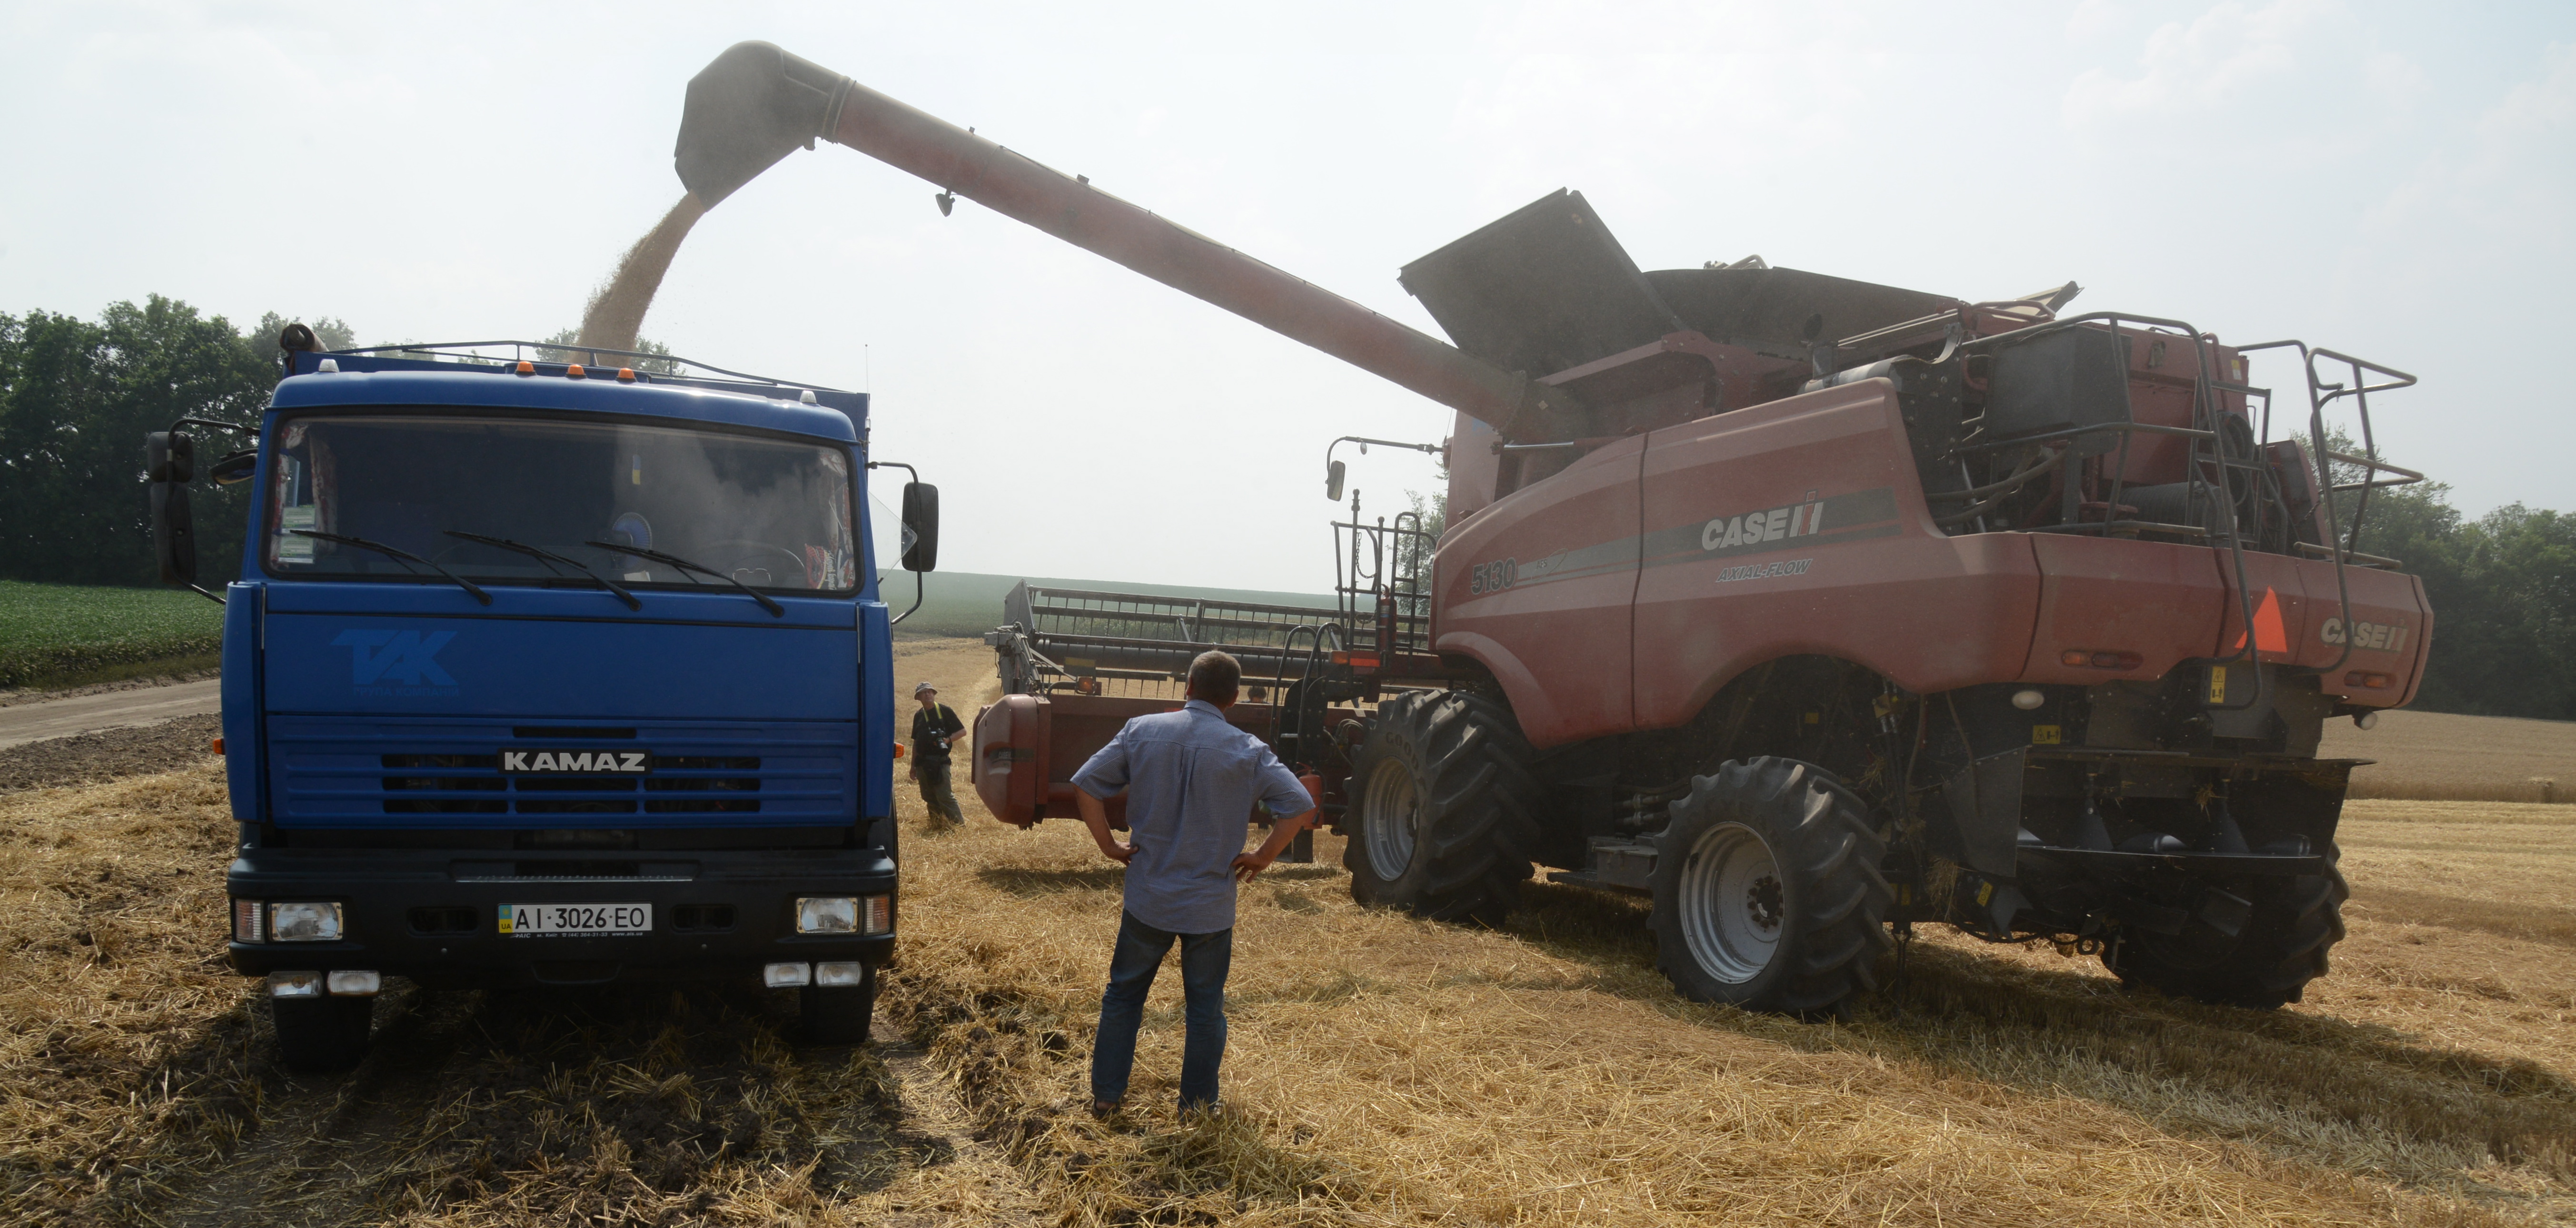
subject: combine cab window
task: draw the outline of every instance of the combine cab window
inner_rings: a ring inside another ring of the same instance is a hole
[[[583,544],[592,541],[649,548],[723,571],[757,589],[848,593],[860,580],[849,459],[840,448],[683,428],[504,418],[351,416],[297,418],[282,427],[264,519],[263,564],[281,578],[380,578],[426,572],[380,552],[295,534],[299,528],[374,541],[422,556],[461,576],[487,583],[542,583],[552,579],[589,585],[573,567],[450,535],[450,530],[509,540],[564,555],[626,585],[717,583],[657,562]]]

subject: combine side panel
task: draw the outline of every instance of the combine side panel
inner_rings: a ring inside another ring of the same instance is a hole
[[[1791,654],[1818,654],[1858,662],[1920,693],[2013,678],[2028,653],[2038,586],[2028,540],[2018,534],[1943,536],[1929,520],[1896,398],[1884,380],[1869,380],[1656,431],[1644,456],[1644,546],[1635,613],[1635,716],[1639,728],[1667,728],[1690,720],[1724,683],[1750,666]]]
[[[1435,559],[1436,651],[1474,658],[1495,675],[1531,744],[1543,747],[1632,729],[1630,607],[1635,599],[1639,541],[1639,465],[1645,442],[1641,436],[1603,446],[1546,481],[1507,497],[1450,531]]]
[[[2090,685],[2116,680],[2150,681],[2164,676],[2185,660],[2218,654],[2222,613],[2233,599],[2234,585],[2221,576],[2228,555],[2203,546],[2035,533],[2029,538],[2043,579],[2036,629],[2022,681]],[[2137,664],[2127,669],[2094,667],[2089,653],[2136,653]],[[2067,666],[2061,656],[2070,649],[2088,653],[2087,664]],[[2251,575],[2257,556],[2247,555]]]
[[[2372,707],[2393,707],[2411,701],[2419,684],[2434,619],[2418,578],[2404,573],[2347,565],[2343,577],[2351,597],[2351,619],[2346,623],[2337,590],[2334,565],[2327,560],[2303,559],[2295,564],[2308,598],[2309,615],[2303,632],[2292,635],[2291,646],[2297,664],[2327,671],[2319,680],[2324,692],[2345,702]],[[2347,639],[2352,651],[2343,654]]]

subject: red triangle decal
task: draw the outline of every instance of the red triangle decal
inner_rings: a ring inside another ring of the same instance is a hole
[[[2254,615],[2254,631],[2258,653],[2288,654],[2289,648],[2276,591],[2269,586]],[[2247,638],[2241,630],[2228,651],[2240,651],[2244,646]]]

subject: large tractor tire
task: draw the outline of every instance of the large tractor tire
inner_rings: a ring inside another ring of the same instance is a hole
[[[1831,774],[1813,765],[1789,759],[1766,757],[1725,763],[1712,775],[1695,778],[1689,795],[1671,806],[1671,821],[1660,842],[1653,879],[1652,927],[1658,943],[1658,964],[1685,998],[1800,1015],[1832,1010],[1856,992],[1875,988],[1875,961],[1893,945],[1882,919],[1894,896],[1880,869],[1885,844],[1871,825],[1866,805]]]
[[[1529,767],[1534,755],[1507,709],[1486,699],[1455,691],[1400,693],[1380,705],[1353,767],[1345,865],[1351,872],[1353,898],[1361,904],[1405,909],[1424,918],[1499,926],[1517,902],[1519,885],[1530,878],[1545,792]]]
[[[2330,841],[2326,848],[2326,874],[2266,880],[2253,890],[2253,913],[2233,938],[2195,919],[2177,936],[2132,931],[2102,953],[2105,965],[2130,989],[2148,988],[2217,1005],[2269,1011],[2302,999],[2305,984],[2328,973],[2330,948],[2347,933],[2339,911],[2350,892],[2338,867],[2339,849]]]

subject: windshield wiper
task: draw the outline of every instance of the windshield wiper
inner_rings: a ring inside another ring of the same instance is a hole
[[[640,610],[641,602],[632,592],[592,570],[578,561],[541,548],[507,539],[456,530],[443,530],[446,535],[514,551],[534,557],[547,564],[554,571],[553,562],[568,564],[615,595],[632,610]]]
[[[663,563],[686,572],[693,571],[720,578],[740,589],[756,601],[774,617],[784,617],[784,608],[773,600],[730,575],[670,554],[636,546],[610,543],[592,540],[583,544],[620,554],[632,555]]]
[[[425,558],[386,544],[362,538],[304,529],[289,529],[285,531],[310,538],[353,546],[374,551],[407,563],[416,562],[428,567],[441,576],[465,589],[483,605],[490,605],[493,599],[488,592]]]

